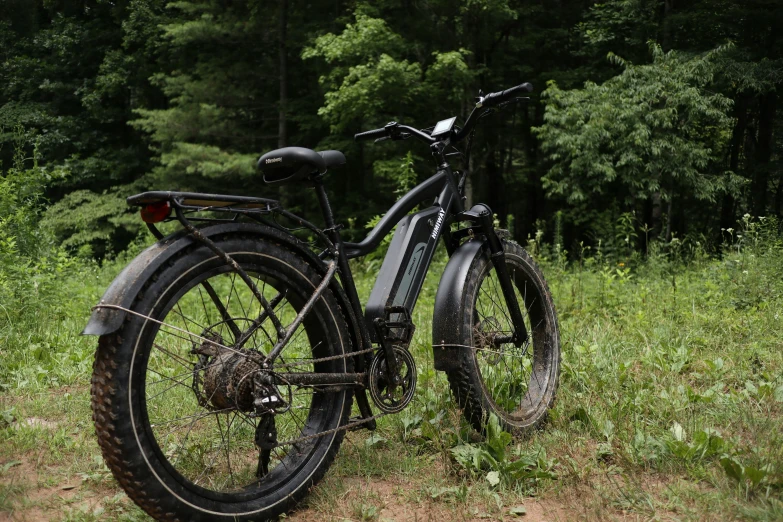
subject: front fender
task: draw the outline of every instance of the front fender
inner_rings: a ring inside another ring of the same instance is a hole
[[[145,284],[161,266],[184,249],[192,245],[196,240],[185,231],[180,231],[157,242],[138,255],[113,281],[99,302],[103,305],[114,305],[129,309]],[[322,274],[326,272],[326,265],[298,240],[293,236],[277,229],[267,226],[245,223],[228,223],[208,227],[200,230],[207,237],[213,237],[230,233],[243,233],[278,242],[293,250],[316,268]],[[105,335],[116,331],[121,327],[126,315],[122,310],[102,308],[95,308],[82,335]],[[355,319],[342,289],[334,279],[331,286],[334,290],[347,319],[354,323],[353,333],[355,338]]]
[[[473,261],[483,253],[485,243],[483,239],[474,238],[462,244],[452,255],[443,273],[436,293],[433,316],[432,338],[434,361],[434,369],[442,371],[449,371],[457,368],[459,353],[464,348],[461,344],[460,332],[462,328],[462,303],[464,291]]]

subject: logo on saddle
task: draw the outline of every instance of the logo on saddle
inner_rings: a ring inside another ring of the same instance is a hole
[[[269,164],[282,162],[283,158],[282,157],[279,157],[275,158],[269,158],[265,160],[265,164]]]

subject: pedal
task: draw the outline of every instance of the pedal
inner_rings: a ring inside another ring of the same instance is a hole
[[[415,332],[415,327],[409,310],[403,306],[387,306],[385,309],[386,318],[383,322],[378,324],[379,329],[378,333],[380,337],[390,344],[408,347]],[[395,313],[397,317],[393,321],[391,318]]]

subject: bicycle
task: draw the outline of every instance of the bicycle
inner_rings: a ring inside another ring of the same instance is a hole
[[[416,361],[408,349],[415,329],[411,316],[438,242],[442,237],[449,257],[435,297],[432,334],[435,369],[446,373],[453,394],[466,419],[479,431],[493,414],[505,430],[519,435],[540,425],[554,401],[559,378],[560,342],[555,308],[543,274],[527,253],[494,227],[492,210],[482,203],[465,210],[463,193],[468,170],[452,170],[449,160],[453,148],[467,161],[477,121],[491,112],[523,99],[516,95],[533,90],[529,83],[480,97],[462,128],[455,125],[456,116],[423,130],[396,123],[355,135],[356,141],[417,139],[427,144],[438,164],[437,172],[398,200],[361,243],[343,242],[324,188],[324,173],[345,163],[342,152],[289,147],[267,153],[257,162],[267,185],[300,183],[315,188],[326,226],[321,228],[266,198],[178,192],[148,192],[129,197],[158,241],[129,264],[109,287],[82,333],[100,336],[91,381],[93,419],[104,460],[131,499],[157,520],[254,520],[271,518],[290,509],[326,474],[348,429],[375,429],[378,417],[402,411],[411,402],[417,383]],[[348,260],[373,252],[396,224],[397,228],[364,311],[361,306]],[[165,238],[156,224],[176,220],[183,228]],[[357,401],[359,417],[350,418],[353,398]],[[410,213],[425,200],[434,200],[429,207]],[[465,153],[455,147],[465,139]]]

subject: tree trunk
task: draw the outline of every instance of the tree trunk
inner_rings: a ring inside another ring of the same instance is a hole
[[[736,123],[734,127],[730,144],[730,149],[729,170],[735,174],[739,174],[739,157],[743,146],[748,120],[748,97],[744,95],[739,94],[735,104],[735,111]],[[726,193],[723,198],[721,208],[720,227],[724,229],[734,227],[735,223],[735,218],[734,214],[735,202],[734,196],[730,193]]]
[[[664,0],[664,16],[662,25],[663,25],[662,49],[666,51],[670,50],[671,42],[671,23],[670,18],[671,12],[674,7],[674,0]]]
[[[754,216],[762,216],[766,213],[770,163],[774,146],[773,137],[773,131],[776,109],[777,93],[773,91],[762,95],[759,101],[759,119],[757,144],[754,157],[754,170],[751,190],[752,196],[752,210]]]
[[[653,192],[651,199],[651,231],[653,237],[658,237],[661,235],[662,221],[662,203],[660,190]]]
[[[279,61],[279,102],[278,135],[278,148],[286,147],[288,139],[287,132],[287,119],[286,110],[288,94],[288,75],[287,42],[288,0],[279,0],[278,35]]]
[[[488,187],[487,202],[493,212],[502,221],[505,216],[505,190],[502,165],[498,161],[497,139],[496,135],[492,134],[487,139],[488,152],[485,161],[485,173]],[[499,161],[502,162],[502,156]]]

